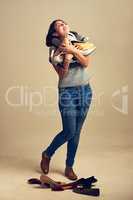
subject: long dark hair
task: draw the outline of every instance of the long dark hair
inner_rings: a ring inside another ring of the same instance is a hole
[[[46,38],[46,44],[45,42],[46,46],[48,46],[49,47],[53,45],[52,41],[53,37],[59,39],[59,37],[57,36],[53,36],[53,32],[54,34],[56,32],[55,28],[55,24],[57,21],[61,21],[66,24],[67,24],[64,20],[60,19],[55,19],[57,20],[52,21],[52,23],[50,24]],[[69,31],[75,34],[79,34],[78,33],[74,31]]]
[[[56,32],[55,28],[55,24],[57,21],[61,21],[65,23],[64,20],[60,19],[55,19],[57,20],[52,21],[49,27],[48,32],[46,38],[46,46],[48,46],[48,47],[52,45],[53,32],[54,34]],[[59,38],[60,37],[54,36],[55,37]]]

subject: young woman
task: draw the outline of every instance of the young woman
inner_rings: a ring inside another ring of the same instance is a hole
[[[73,169],[74,162],[79,142],[81,130],[89,109],[92,97],[92,90],[89,83],[89,75],[88,71],[89,61],[89,55],[83,55],[79,50],[78,46],[75,47],[71,42],[65,43],[67,44],[59,47],[62,54],[67,54],[73,56],[69,56],[76,62],[71,62],[69,58],[70,64],[65,67],[61,67],[57,63],[57,58],[56,61],[56,65],[54,59],[56,54],[56,50],[51,56],[52,43],[52,39],[53,35],[58,37],[62,41],[68,39],[69,42],[71,37],[76,37],[75,34],[70,33],[69,27],[67,23],[60,19],[58,19],[53,21],[50,25],[47,35],[46,40],[46,46],[50,47],[49,56],[49,60],[52,64],[59,77],[58,88],[58,95],[59,99],[58,104],[62,120],[62,125],[63,129],[55,136],[49,146],[42,151],[42,158],[40,164],[42,170],[46,175],[49,171],[49,167],[51,158],[54,154],[57,149],[67,141],[67,151],[64,174],[67,178],[71,180],[75,180],[78,178]]]

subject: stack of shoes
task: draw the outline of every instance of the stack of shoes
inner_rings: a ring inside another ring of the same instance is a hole
[[[34,178],[29,179],[28,182],[30,184],[36,184],[40,185],[41,188],[51,188],[52,191],[58,191],[71,190],[76,193],[85,195],[98,196],[100,195],[100,191],[99,188],[92,188],[94,183],[97,182],[97,179],[93,176],[86,178],[81,178],[73,182],[68,183],[57,181],[54,180],[47,176],[42,174],[40,177],[40,179]]]

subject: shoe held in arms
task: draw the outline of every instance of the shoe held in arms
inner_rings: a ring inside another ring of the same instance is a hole
[[[65,171],[65,175],[68,179],[72,180],[76,180],[78,178],[76,174],[74,172],[72,167],[66,166]]]
[[[44,174],[48,174],[49,170],[49,166],[51,158],[46,155],[46,153],[43,153],[42,155],[42,159],[40,165],[41,168]]]

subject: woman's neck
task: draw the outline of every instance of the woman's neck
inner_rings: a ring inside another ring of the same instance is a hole
[[[68,35],[66,35],[60,38],[61,42],[62,43],[67,44],[69,42],[68,37]]]
[[[68,34],[65,35],[60,37],[61,42],[62,42],[66,39],[68,38]]]

